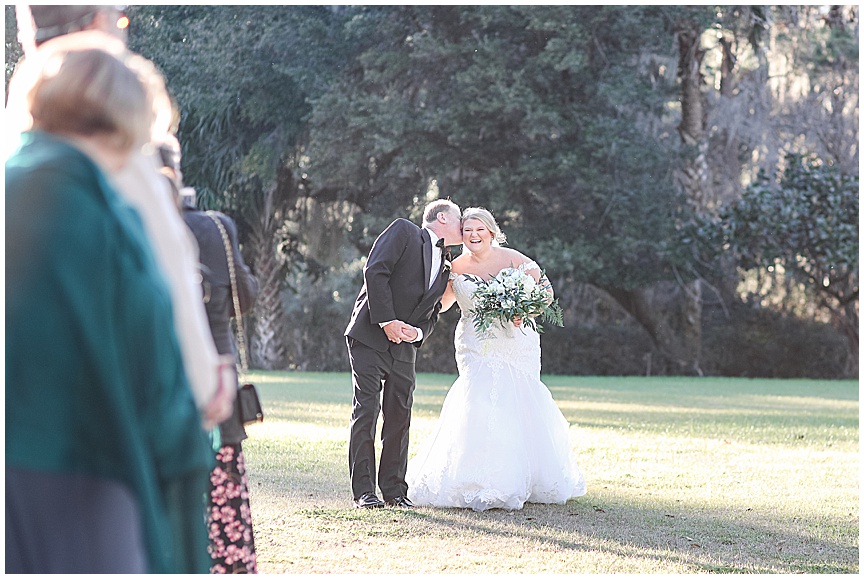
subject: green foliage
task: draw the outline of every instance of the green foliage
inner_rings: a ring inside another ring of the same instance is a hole
[[[683,205],[671,177],[677,154],[677,138],[671,125],[659,128],[644,119],[662,115],[665,103],[675,98],[675,85],[651,63],[655,51],[671,58],[675,50],[666,33],[669,13],[655,8],[551,6],[407,7],[359,9],[346,29],[358,46],[359,57],[331,91],[316,102],[311,121],[311,176],[317,196],[350,200],[362,210],[352,231],[359,248],[369,247],[382,221],[410,213],[433,183],[441,195],[450,196],[463,206],[484,205],[493,211],[514,245],[534,254],[546,266],[573,279],[627,288],[671,277],[675,224]],[[560,259],[562,245],[572,259]]]
[[[814,157],[790,155],[787,160],[787,167],[779,181],[774,181],[763,174],[722,216],[722,229],[725,239],[743,269],[781,267],[807,284],[812,290],[834,298],[843,304],[857,299],[858,264],[859,177],[845,175]]]
[[[5,24],[5,84],[6,90],[5,94],[8,95],[8,86],[16,65],[21,58],[23,53],[22,49],[17,40],[17,21],[15,11],[15,5],[9,4],[4,6]]]
[[[857,28],[854,24],[856,17],[853,13],[846,15],[848,7],[838,6],[831,6],[829,16],[826,20],[829,24],[814,31],[815,41],[811,46],[813,50],[813,64],[817,67],[828,71],[832,71],[838,68],[857,66],[859,59],[859,45],[857,37]],[[844,21],[848,18],[848,22]]]
[[[184,173],[188,182],[200,188],[205,195],[220,196],[242,175],[255,175],[267,184],[277,181],[279,168],[299,145],[311,107],[308,101],[327,86],[328,73],[341,67],[345,48],[334,35],[338,28],[338,10],[317,6],[255,6],[136,6],[131,9],[133,27],[130,36],[130,48],[155,61],[165,75],[180,110],[179,136],[184,149]],[[255,158],[243,165],[250,153]]]
[[[726,217],[723,226],[695,222],[672,177],[697,151],[679,145],[676,31],[704,29],[734,35],[740,92],[720,128],[739,136],[743,172],[776,164],[778,150],[808,149],[850,172],[857,168],[857,7],[832,7],[827,15],[817,7],[644,6],[402,6],[130,5],[130,48],[158,63],[177,102],[186,182],[198,189],[203,206],[228,210],[237,220],[244,248],[278,248],[280,263],[307,264],[297,276],[286,267],[270,276],[298,290],[283,300],[291,312],[314,324],[324,315],[336,333],[348,302],[332,303],[331,292],[351,293],[351,271],[336,268],[333,279],[319,278],[337,254],[366,253],[376,235],[397,215],[418,219],[418,209],[429,195],[450,196],[463,207],[479,205],[492,209],[511,242],[553,273],[559,289],[580,281],[618,292],[644,288],[662,280],[712,274],[725,244],[742,268],[782,268],[808,285],[811,299],[857,327],[857,179],[831,176],[832,169],[795,158],[778,181],[762,177]],[[634,340],[639,329],[590,331],[568,321],[568,329],[550,328],[587,358],[603,358],[602,372],[615,372],[614,347],[592,354],[585,344]],[[809,78],[810,94],[799,98],[787,90],[782,108],[748,85],[764,87],[771,50],[787,56],[791,75]],[[331,350],[324,331],[295,334],[305,352],[289,362],[318,368],[345,365],[317,354]],[[320,236],[351,244],[316,263],[303,229],[344,230],[345,234]],[[13,5],[6,5],[6,80],[19,57]],[[442,347],[420,354],[435,369],[453,361],[446,327],[432,336]],[[642,341],[638,347],[617,346],[635,372],[641,367]],[[303,216],[315,209],[329,216],[312,224]],[[723,112],[709,109],[709,128]]]
[[[299,197],[304,194],[303,151],[307,119],[311,111],[310,100],[327,86],[329,77],[342,66],[348,47],[342,42],[340,9],[320,6],[135,6],[130,13],[133,22],[130,47],[156,62],[166,76],[168,86],[176,100],[180,115],[178,136],[183,149],[184,181],[197,188],[201,206],[226,211],[235,218],[245,257],[262,284],[253,340],[254,359],[269,368],[287,367],[294,359],[281,359],[289,332],[285,330],[280,295],[292,270],[315,260],[299,251],[301,243],[297,228],[288,226]]]
[[[847,346],[845,374],[857,374],[858,346],[859,251],[858,238],[859,208],[859,177],[842,174],[837,168],[813,156],[789,155],[786,159],[786,168],[778,179],[771,179],[764,174],[744,192],[741,198],[724,209],[717,220],[704,220],[695,227],[689,244],[704,257],[703,265],[710,267],[730,255],[741,271],[752,270],[764,271],[799,284],[809,301],[829,317],[832,323],[845,335]],[[756,296],[755,307],[762,307],[761,297]]]

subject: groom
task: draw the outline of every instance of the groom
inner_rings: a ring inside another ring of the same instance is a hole
[[[353,403],[349,448],[349,467],[355,506],[359,508],[377,508],[385,505],[409,508],[414,507],[407,498],[406,474],[411,410],[415,385],[415,362],[417,349],[432,331],[441,307],[440,300],[447,285],[449,270],[445,267],[444,246],[462,244],[460,208],[451,201],[439,199],[428,204],[424,210],[422,229],[406,219],[396,219],[376,239],[364,268],[364,284],[358,296],[345,334],[352,371]],[[384,502],[376,495],[375,454],[374,438],[379,411],[383,412],[382,443],[378,480]]]

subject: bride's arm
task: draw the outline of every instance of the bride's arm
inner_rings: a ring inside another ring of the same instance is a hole
[[[454,280],[450,280],[441,299],[442,306],[440,312],[442,313],[450,309],[456,300],[455,294],[452,287],[453,281]]]
[[[551,304],[554,300],[554,291],[551,282],[548,278],[545,273],[543,273],[536,261],[522,254],[519,255],[523,258],[522,266],[527,274],[532,276],[540,287],[547,292],[548,296],[546,300],[547,304]]]
[[[539,286],[546,291],[548,295],[547,300],[547,304],[551,304],[554,300],[554,291],[551,282],[548,278],[544,272],[537,281]]]
[[[554,292],[550,281],[546,275],[535,261],[520,253],[518,254],[522,259],[519,267],[537,282],[538,286],[546,292],[547,296],[545,300],[547,305],[551,304],[554,300]],[[514,326],[520,327],[523,320],[518,316],[513,319]],[[538,315],[531,315],[532,319]]]

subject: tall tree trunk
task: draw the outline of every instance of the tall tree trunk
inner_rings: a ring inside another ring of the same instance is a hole
[[[722,119],[716,119],[716,111],[713,116],[721,127],[710,140],[709,145],[713,195],[708,208],[713,211],[739,198],[742,192],[741,180],[742,164],[739,151],[740,143],[736,127]],[[719,41],[722,52],[720,89],[719,94],[720,101],[718,109],[728,114],[737,110],[734,101],[737,97],[738,71],[736,54],[737,40],[734,35],[731,37],[724,35]],[[737,298],[736,293],[739,280],[736,261],[731,254],[724,254],[720,260],[719,269],[712,281],[717,285],[719,299],[729,303]]]
[[[659,372],[679,374],[702,374],[700,366],[702,334],[701,326],[702,310],[702,284],[698,279],[691,282],[661,282],[651,287],[628,291],[613,291],[609,293],[647,330],[663,359]],[[678,73],[681,86],[681,121],[678,130],[684,144],[692,148],[693,153],[680,169],[676,177],[694,210],[701,212],[711,204],[711,183],[707,160],[708,142],[706,138],[706,104],[703,88],[704,83],[700,68],[705,53],[700,44],[701,30],[694,24],[688,24],[678,31],[679,59]],[[653,372],[658,373],[658,364],[653,364]]]
[[[701,45],[702,30],[694,23],[688,22],[678,32],[679,61],[678,72],[681,85],[681,102],[682,118],[678,131],[684,144],[695,147],[696,153],[681,169],[679,181],[683,187],[694,211],[702,214],[713,205],[712,183],[707,157],[708,140],[706,135],[707,109],[701,65],[705,52]],[[678,300],[669,318],[676,321],[675,348],[667,347],[668,351],[686,367],[701,375],[700,365],[702,336],[702,291],[700,279],[685,283],[679,283]]]
[[[856,299],[848,302],[842,306],[842,315],[835,319],[835,324],[839,327],[846,337],[848,348],[848,356],[845,371],[845,375],[851,378],[859,376],[859,309],[858,300]]]
[[[711,167],[716,169],[711,172],[713,180],[712,186],[714,197],[710,202],[708,209],[712,209],[739,198],[741,194],[741,179],[742,165],[739,152],[740,141],[734,128],[727,125],[719,130],[717,135],[711,139]],[[736,98],[737,72],[735,50],[737,42],[724,36],[719,42],[722,52],[720,89],[719,94],[721,101],[727,101],[719,106],[723,110],[730,111],[735,109],[727,104]]]
[[[702,284],[700,280],[685,282],[679,279],[675,282],[661,282],[649,287],[628,291],[616,289],[607,290],[648,332],[661,359],[652,363],[651,371],[655,373],[674,374],[703,374],[700,366],[702,337]],[[695,211],[702,213],[712,204],[712,188],[707,159],[708,141],[706,137],[707,107],[703,87],[704,83],[700,68],[705,52],[701,46],[701,31],[694,23],[688,23],[677,32],[679,51],[678,75],[681,86],[681,122],[678,129],[682,142],[694,152],[676,174],[676,180],[686,193],[689,202]]]
[[[264,196],[263,202],[257,207],[257,214],[250,219],[251,232],[247,244],[251,267],[260,284],[259,294],[255,308],[254,326],[251,341],[252,364],[256,367],[267,370],[283,369],[285,365],[285,357],[286,351],[284,339],[285,318],[281,299],[284,277],[284,262],[278,252],[281,223],[274,211],[273,198],[276,192],[276,186],[271,186]]]
[[[679,59],[678,72],[681,88],[681,121],[678,127],[679,134],[684,145],[692,148],[692,155],[678,171],[677,178],[694,210],[702,213],[713,204],[710,174],[707,158],[708,141],[706,137],[707,111],[706,99],[703,92],[704,80],[700,69],[705,53],[701,46],[701,30],[690,24],[678,32]]]
[[[701,353],[701,334],[702,292],[701,283],[697,280],[689,283],[662,282],[650,287],[633,291],[609,290],[610,294],[645,328],[657,349],[661,359],[652,362],[652,373],[657,374],[702,374],[699,364]]]

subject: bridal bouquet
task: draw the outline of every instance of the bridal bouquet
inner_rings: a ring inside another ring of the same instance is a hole
[[[563,312],[556,299],[549,303],[549,293],[530,275],[516,268],[508,267],[487,281],[481,280],[473,296],[474,308],[469,312],[474,318],[475,329],[479,332],[486,332],[493,323],[497,322],[503,327],[515,317],[523,318],[522,325],[542,333],[542,327],[534,321],[534,316],[538,316],[544,321],[563,327]],[[546,278],[541,272],[541,281]]]

